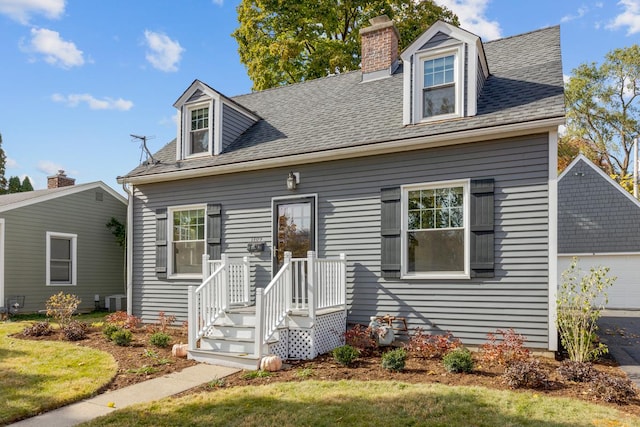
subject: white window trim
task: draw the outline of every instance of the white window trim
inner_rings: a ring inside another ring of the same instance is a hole
[[[181,274],[174,272],[173,259],[173,212],[178,211],[201,209],[204,210],[204,254],[207,254],[207,215],[207,204],[194,204],[190,205],[184,205],[168,207],[167,210],[167,259],[167,279],[203,279],[202,273]]]
[[[46,232],[46,286],[77,286],[77,235],[75,234],[52,232]],[[71,261],[72,265],[71,274],[71,283],[52,283],[51,280],[50,264],[51,260],[51,239],[53,238],[69,239],[71,242]]]
[[[436,50],[416,52],[413,70],[413,79],[414,83],[413,100],[414,123],[421,123],[445,120],[453,118],[462,117],[464,112],[464,78],[465,74],[464,57],[464,44],[459,44],[455,46]],[[425,60],[440,58],[451,55],[455,56],[454,57],[455,113],[436,115],[428,118],[423,118],[423,94],[424,84],[423,69]]]
[[[217,108],[214,108],[219,104],[214,99],[210,99],[204,102],[196,102],[192,104],[186,104],[184,107],[184,114],[182,114],[182,127],[183,131],[181,136],[182,146],[182,158],[187,159],[195,158],[205,156],[211,156],[214,151],[214,145],[217,139],[217,123],[214,114],[216,114]],[[209,108],[209,115],[208,119],[209,127],[208,138],[209,136],[208,146],[208,150],[204,152],[191,154],[188,149],[190,140],[191,118],[191,111],[201,108]]]
[[[402,279],[470,279],[470,179],[463,180],[457,180],[410,184],[401,186],[401,255],[402,259],[401,276]],[[412,190],[421,189],[428,189],[448,187],[457,187],[463,186],[463,213],[464,235],[464,272],[459,272],[445,273],[441,272],[427,273],[410,273],[407,271],[408,267],[408,251],[407,244],[408,222],[408,192]]]

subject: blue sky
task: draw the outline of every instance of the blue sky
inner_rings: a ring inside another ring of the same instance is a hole
[[[147,135],[149,149],[154,152],[176,136],[174,102],[196,78],[229,96],[250,92],[251,83],[237,53],[237,46],[231,34],[237,26],[236,10],[239,0],[102,0],[0,0],[0,130],[7,159],[6,176],[29,176],[36,189],[46,188],[46,177],[62,169],[79,184],[100,180],[121,192],[115,178],[137,167],[142,157],[140,143],[129,134]],[[454,11],[460,17],[462,27],[480,36],[486,41],[560,24],[564,73],[568,76],[580,63],[601,62],[607,52],[640,42],[640,0],[575,1],[571,0],[435,0]]]

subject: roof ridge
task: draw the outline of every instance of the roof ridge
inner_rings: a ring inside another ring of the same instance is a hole
[[[513,38],[517,38],[536,33],[550,30],[556,28],[560,29],[560,24],[557,24],[553,25],[549,25],[549,26],[533,30],[523,33],[516,34],[504,37],[498,39],[490,40],[482,43],[485,45],[508,40]]]

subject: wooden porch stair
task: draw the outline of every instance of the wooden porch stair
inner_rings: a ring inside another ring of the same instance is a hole
[[[341,331],[346,328],[346,258],[342,256],[336,260],[318,260],[311,251],[307,259],[292,259],[289,254],[285,257],[287,261],[270,285],[256,291],[256,305],[249,306],[248,266],[246,258],[241,262],[232,262],[223,255],[222,260],[206,261],[206,279],[200,287],[189,289],[189,358],[196,361],[256,371],[263,355],[276,354],[283,359],[311,359],[324,352],[329,351],[342,343]]]

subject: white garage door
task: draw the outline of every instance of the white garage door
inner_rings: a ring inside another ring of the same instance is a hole
[[[618,277],[612,287],[607,291],[609,302],[606,308],[617,309],[640,309],[640,254],[629,254],[613,255],[610,254],[606,255],[582,255],[578,257],[578,266],[583,272],[588,272],[591,267],[601,266],[610,268],[609,275]],[[572,257],[561,255],[558,258],[558,283],[560,286],[562,278],[561,274],[567,269],[570,264]]]

